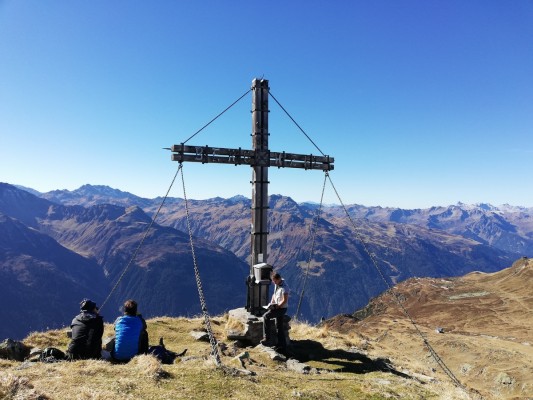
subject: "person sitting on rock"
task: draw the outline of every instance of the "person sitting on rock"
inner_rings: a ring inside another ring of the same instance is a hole
[[[66,354],[67,359],[73,360],[76,359],[97,359],[101,358],[102,342],[102,337],[104,329],[103,318],[98,313],[98,308],[95,302],[84,298],[80,304],[80,314],[73,319],[71,325],[71,341],[68,346]]]
[[[146,354],[148,350],[148,339],[147,326],[143,317],[137,314],[137,303],[133,300],[127,300],[124,304],[124,315],[118,318],[114,323],[115,333],[115,341],[114,348],[111,355],[114,360],[126,362],[138,354]]]
[[[289,289],[284,279],[282,279],[279,273],[274,273],[272,276],[272,281],[275,285],[274,290],[268,311],[263,316],[263,340],[261,340],[261,344],[268,346],[272,346],[271,333],[271,328],[272,320],[276,318],[277,334],[277,344],[280,351],[286,351],[286,346],[285,333],[283,327],[283,322],[285,314],[286,314],[288,305]]]

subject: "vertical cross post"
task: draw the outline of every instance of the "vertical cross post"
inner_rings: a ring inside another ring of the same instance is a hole
[[[252,144],[255,155],[255,161],[252,174],[252,202],[251,211],[252,215],[251,234],[251,247],[250,274],[247,280],[247,310],[253,314],[262,314],[261,306],[268,304],[268,299],[270,283],[270,274],[271,268],[266,264],[268,256],[267,247],[268,223],[268,169],[270,162],[270,158],[268,142],[269,137],[268,126],[268,103],[269,91],[268,80],[260,79],[254,79],[252,83]]]
[[[253,149],[256,154],[256,163],[253,167],[252,180],[252,243],[251,266],[261,263],[267,263],[267,242],[268,228],[267,224],[268,202],[268,183],[269,152],[268,141],[269,137],[268,128],[268,95],[269,89],[268,84],[268,80],[262,80],[254,79],[252,87],[253,92],[252,111],[252,141]]]

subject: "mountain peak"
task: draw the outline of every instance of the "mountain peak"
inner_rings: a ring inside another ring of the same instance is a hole
[[[74,193],[91,194],[98,194],[102,195],[120,197],[125,196],[135,196],[127,192],[124,192],[118,189],[112,188],[106,185],[94,185],[86,184],[73,191]]]
[[[45,193],[40,196],[54,202],[66,205],[81,205],[86,207],[98,204],[107,203],[126,207],[133,204],[137,205],[141,207],[145,207],[149,205],[151,201],[123,191],[104,185],[96,185],[86,184],[72,191],[66,190],[56,190]]]
[[[494,211],[498,208],[488,203],[476,203],[475,205],[480,208],[486,211]]]

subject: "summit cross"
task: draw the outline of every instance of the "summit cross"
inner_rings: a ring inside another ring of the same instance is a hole
[[[246,309],[252,314],[257,315],[262,313],[262,306],[268,304],[268,299],[271,267],[267,264],[268,206],[268,167],[289,168],[296,168],[328,171],[333,170],[334,157],[326,156],[315,156],[311,154],[297,154],[282,152],[270,152],[268,145],[268,107],[269,91],[268,80],[255,78],[252,82],[252,150],[203,146],[193,146],[182,144],[171,146],[172,161],[185,162],[218,163],[223,164],[248,165],[253,168],[252,179],[252,198],[251,251],[250,274],[247,280],[247,302]]]

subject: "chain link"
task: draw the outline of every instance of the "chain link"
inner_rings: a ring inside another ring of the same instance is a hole
[[[189,212],[183,173],[183,168],[180,162],[181,168],[181,174],[184,198],[186,213],[187,226],[189,235],[191,249],[193,260],[194,272],[200,300],[202,312],[211,347],[211,353],[215,360],[215,363],[218,368],[222,366],[217,342],[211,327],[210,318],[207,308],[197,263],[193,241],[192,229],[191,229]]]

